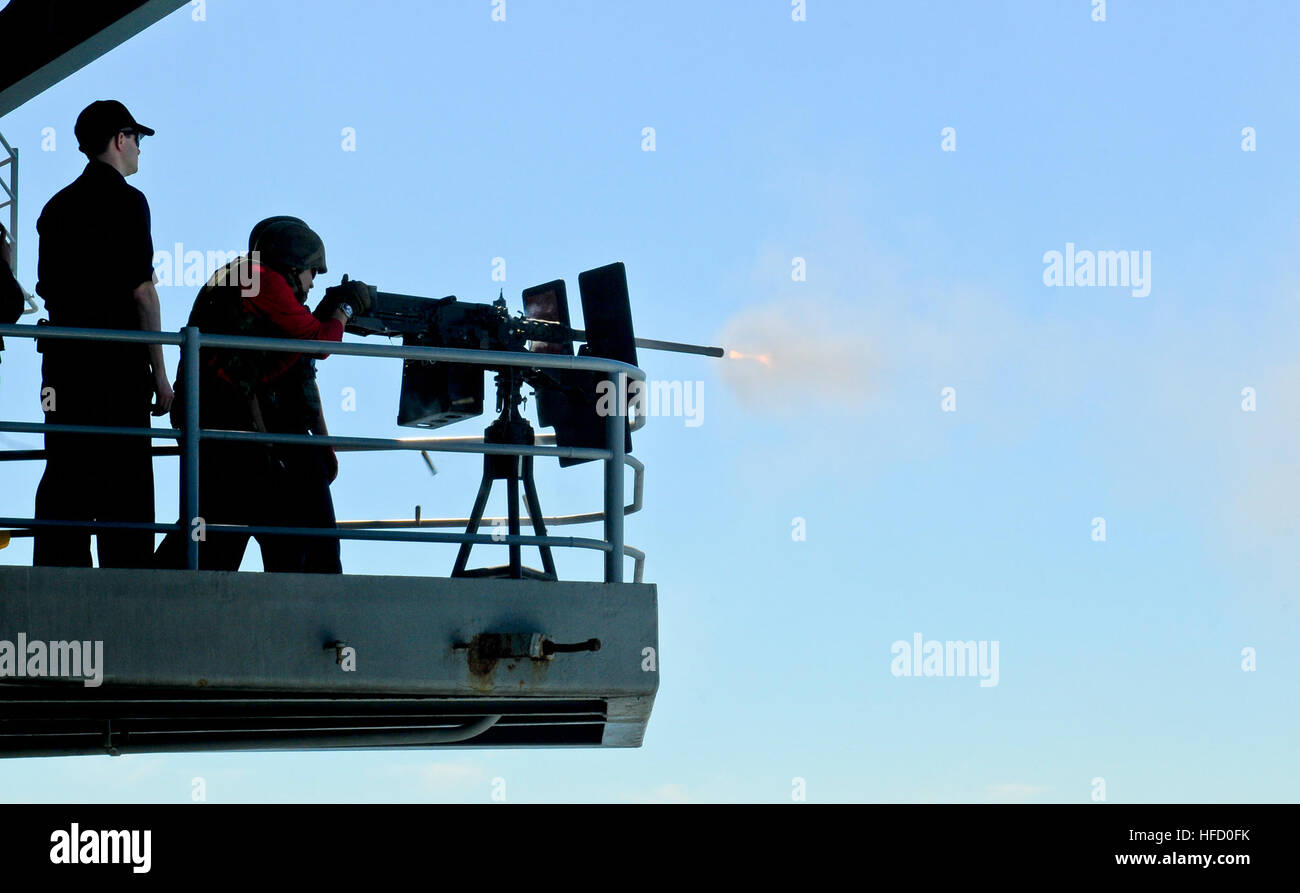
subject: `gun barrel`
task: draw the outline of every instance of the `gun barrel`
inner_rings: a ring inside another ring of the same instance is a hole
[[[651,339],[635,338],[634,343],[639,348],[685,353],[721,358],[725,356],[725,350],[722,348]],[[575,330],[573,332],[574,340],[587,341],[585,330]]]
[[[371,286],[373,309],[364,317],[358,317],[345,328],[351,333],[360,335],[377,334],[412,334],[423,330],[442,306],[455,303],[455,297],[434,299],[421,296],[383,292]],[[719,358],[726,356],[724,348],[650,339],[635,338],[634,343],[638,348],[691,354]],[[522,322],[537,328],[561,329],[560,324],[552,320],[527,319]],[[588,341],[587,332],[579,329],[569,329],[569,333],[573,341]],[[525,331],[536,340],[555,340],[545,337],[549,332]],[[512,323],[518,324],[522,320],[512,319]]]

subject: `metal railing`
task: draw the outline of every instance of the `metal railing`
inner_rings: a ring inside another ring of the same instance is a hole
[[[606,415],[606,448],[553,446],[555,435],[539,434],[534,445],[489,444],[480,437],[384,438],[263,433],[200,428],[200,348],[237,348],[305,354],[325,354],[451,362],[476,365],[587,370],[644,382],[646,374],[637,367],[610,359],[561,355],[201,334],[197,327],[187,327],[176,333],[22,325],[0,325],[0,336],[81,341],[155,344],[180,347],[185,419],[183,428],[130,428],[0,421],[0,432],[92,434],[142,437],[178,441],[179,447],[153,448],[153,455],[180,455],[180,522],[169,524],[0,517],[0,526],[15,528],[10,534],[31,536],[37,528],[131,529],[181,533],[185,537],[187,568],[198,569],[198,543],[188,528],[199,520],[199,456],[203,440],[314,445],[344,451],[416,450],[490,455],[571,457],[605,462],[603,511],[539,518],[545,526],[604,522],[604,538],[422,532],[401,530],[408,527],[467,527],[470,519],[394,519],[338,522],[336,528],[205,524],[206,531],[331,537],[339,539],[580,548],[604,551],[604,580],[609,583],[624,582],[624,556],[634,558],[634,583],[643,580],[644,553],[624,543],[624,516],[641,509],[644,464],[625,452],[626,417],[617,410]],[[45,450],[0,450],[0,462],[43,459]],[[624,465],[634,470],[633,503],[625,506]],[[644,426],[646,416],[638,412],[632,431]],[[520,523],[536,527],[535,519],[520,517]],[[505,519],[485,518],[480,523],[493,524]]]
[[[18,254],[18,152],[10,146],[1,133],[0,135],[0,168],[8,168],[6,178],[0,179],[0,189],[5,193],[0,198],[0,209],[9,208],[9,221],[8,228],[12,250],[11,265],[17,271]]]

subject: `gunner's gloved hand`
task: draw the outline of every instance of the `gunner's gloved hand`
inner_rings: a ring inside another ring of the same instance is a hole
[[[345,273],[341,284],[327,288],[316,312],[316,317],[325,319],[332,315],[339,306],[346,303],[351,306],[355,316],[365,316],[372,308],[371,287],[358,280],[349,281]]]

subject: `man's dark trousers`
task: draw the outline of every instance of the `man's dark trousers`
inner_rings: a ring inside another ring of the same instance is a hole
[[[200,447],[199,476],[199,515],[206,524],[271,525],[274,521],[269,505],[276,482],[272,473],[275,461],[268,445],[205,440]],[[209,385],[200,400],[202,417],[201,424],[205,429],[244,430],[249,429],[247,401],[236,397],[223,388]],[[205,532],[199,543],[199,568],[205,570],[239,571],[250,535],[246,533]],[[154,556],[155,567],[181,569],[186,567],[186,538],[196,536],[192,521],[184,520],[185,533],[168,533]],[[256,535],[266,563],[269,534]]]
[[[35,496],[36,519],[154,523],[154,499],[151,439],[147,437],[45,433],[46,469]],[[72,368],[57,376],[46,375],[43,385],[43,405],[53,400],[53,410],[44,412],[46,424],[85,425],[139,428],[151,427],[150,392],[147,375],[133,386],[105,382],[91,369]],[[38,528],[34,538],[34,565],[91,567],[90,530]],[[154,532],[149,530],[95,530],[100,567],[145,568],[152,564]]]
[[[276,486],[270,492],[275,525],[311,528],[336,529],[336,517],[330,492],[329,474],[324,459],[324,448],[300,445],[277,445],[276,452],[282,469],[276,476]],[[269,571],[313,573],[342,573],[340,543],[338,538],[282,535],[272,537],[263,544],[264,567]]]

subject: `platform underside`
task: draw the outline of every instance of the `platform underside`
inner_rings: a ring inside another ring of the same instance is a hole
[[[641,745],[657,687],[657,599],[654,585],[401,577],[0,567],[0,756],[279,749],[588,746],[625,747]],[[527,641],[568,644],[599,640],[599,649],[530,657]]]

